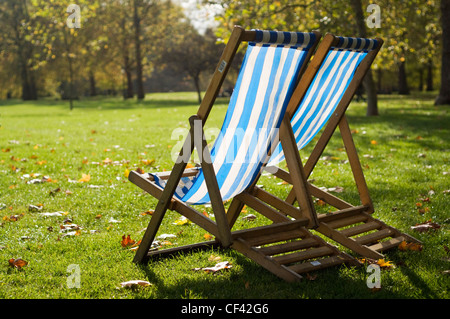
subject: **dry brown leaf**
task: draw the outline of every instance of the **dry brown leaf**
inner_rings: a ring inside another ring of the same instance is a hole
[[[121,243],[122,247],[126,247],[131,246],[135,244],[135,241],[130,238],[130,235],[126,236],[124,235],[123,234]]]
[[[421,251],[423,248],[423,246],[417,243],[407,243],[406,241],[402,241],[398,246],[399,250],[404,251],[409,251],[407,250],[416,251]]]
[[[122,282],[121,284],[122,288],[126,287],[130,288],[137,287],[145,287],[153,285],[150,282],[141,280],[132,280],[130,281]]]
[[[431,219],[423,223],[418,224],[414,226],[411,226],[411,230],[412,229],[419,232],[425,232],[431,230],[436,230],[440,228],[441,227],[440,225],[436,223],[431,221]]]
[[[14,259],[15,258],[11,258],[9,261],[9,265],[14,268],[19,269],[19,270],[27,265],[29,263],[24,260],[20,258]]]

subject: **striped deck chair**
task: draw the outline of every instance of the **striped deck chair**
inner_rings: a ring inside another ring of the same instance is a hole
[[[338,209],[331,214],[318,214],[318,226],[316,230],[361,255],[369,258],[378,259],[383,258],[382,251],[398,246],[403,241],[409,241],[418,242],[418,240],[391,227],[372,216],[374,209],[345,114],[346,110],[369,68],[383,43],[382,39],[369,39],[338,37],[327,34],[321,44],[322,51],[317,52],[296,91],[292,100],[296,100],[298,107],[290,120],[298,150],[302,149],[324,128],[322,133],[303,168],[300,160],[299,165],[306,179],[310,176],[336,128],[339,127],[355,182],[361,201],[360,205],[353,205],[324,190],[310,183],[306,187],[308,196],[313,196]],[[280,168],[273,168],[285,158],[285,151],[280,143],[274,151],[266,169],[275,172],[276,176],[292,184],[292,178],[289,173]],[[295,191],[291,190],[285,201],[292,205],[297,200]]]
[[[304,218],[299,214],[299,210],[289,204],[297,219],[293,221],[287,217],[287,212],[273,212],[273,208],[260,205],[255,209],[265,215],[276,214],[276,223],[251,229],[232,231],[230,226],[233,222],[230,218],[239,214],[243,206],[241,201],[233,200],[241,196],[259,202],[257,198],[250,195],[251,189],[259,177],[280,137],[286,143],[284,132],[289,125],[285,118],[290,98],[307,63],[315,50],[321,35],[317,33],[280,32],[253,30],[249,31],[235,27],[197,113],[190,118],[190,131],[172,171],[146,175],[135,171],[129,173],[129,180],[159,200],[133,261],[139,263],[177,253],[219,246],[226,248],[231,247],[249,257],[276,275],[288,281],[299,280],[303,272],[344,263],[359,264],[356,260],[309,232],[307,228],[315,214],[312,210]],[[216,237],[213,241],[158,251],[149,251],[167,208],[178,212]],[[248,42],[248,46],[227,111],[221,131],[210,152],[202,130],[237,48],[242,42]],[[185,168],[195,147],[199,155],[201,167]],[[210,203],[214,214],[214,221],[193,207]],[[228,199],[232,199],[229,209],[225,213],[224,202]],[[295,148],[294,136],[289,134],[291,149]],[[296,243],[283,246],[282,242],[295,239]],[[292,251],[290,259],[285,256],[273,256]],[[289,164],[295,167],[297,162],[288,158]],[[328,258],[323,261],[314,261],[318,257]],[[280,243],[277,248],[273,243]]]

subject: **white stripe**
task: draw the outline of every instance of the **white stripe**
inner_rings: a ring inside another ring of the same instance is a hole
[[[224,195],[228,193],[232,185],[235,181],[236,175],[239,171],[246,158],[249,146],[249,140],[250,142],[258,121],[262,115],[266,117],[271,112],[267,111],[266,114],[260,114],[266,95],[269,86],[270,74],[272,70],[273,62],[276,51],[276,47],[270,47],[267,51],[261,76],[261,78],[257,92],[256,99],[254,103],[254,107],[252,109],[249,122],[246,129],[243,140],[238,150],[230,171],[221,188],[221,194]],[[276,90],[275,84],[271,91]]]
[[[309,120],[316,110],[322,97],[327,90],[327,88],[333,76],[329,76],[320,88],[319,92],[312,105],[308,105],[308,109],[309,111],[303,119],[301,124],[294,134],[296,137],[306,124],[307,120]],[[329,56],[329,63],[327,63],[327,68],[324,68],[323,72],[320,72],[320,74],[317,78],[315,84],[317,84],[315,87],[320,84],[323,75],[328,68],[332,60],[332,56]],[[333,75],[338,67],[340,66],[341,61],[343,58],[343,54],[340,54],[336,62],[333,65],[330,74]],[[311,90],[309,93],[310,100],[314,94],[316,90]]]
[[[358,60],[353,57],[360,53],[354,52],[350,52],[348,57],[346,61],[342,65],[337,76],[337,78],[334,82],[331,88],[326,91],[332,92],[339,84],[339,89],[337,93],[333,95],[329,94],[324,104],[326,107],[322,109],[321,115],[318,114],[315,118],[310,124],[302,139],[298,144],[299,147],[303,148],[304,144],[310,137],[316,133],[318,128],[321,126],[328,116],[340,98],[340,95],[343,91],[348,80]],[[341,78],[343,71],[344,67],[351,62],[349,71],[345,74],[343,79]],[[328,83],[326,86],[328,87]],[[330,103],[331,97],[332,99]]]
[[[233,115],[229,125],[224,135],[224,138],[219,150],[221,156],[216,156],[213,163],[214,171],[218,173],[227,156],[230,145],[234,138],[234,135],[245,105],[245,101],[251,80],[256,59],[260,50],[256,52],[252,51],[250,55],[252,59],[250,66],[252,68],[248,69],[249,65],[248,63],[244,74],[245,76],[245,81],[243,79]],[[260,92],[262,87],[266,91],[272,65],[272,61],[267,58],[275,51],[271,48],[267,48],[267,51],[259,85],[257,92]],[[189,202],[198,202],[206,195],[207,189],[204,181],[198,191],[189,198]],[[253,108],[250,120],[257,118],[262,104],[261,99],[264,99],[264,94],[257,94],[255,104],[260,108]],[[244,137],[247,135],[250,130],[246,130]],[[247,127],[248,128],[252,127],[250,122]],[[238,153],[232,155],[241,155],[239,151]],[[235,163],[240,162],[236,160]]]
[[[235,108],[230,122],[229,130],[233,130],[233,125],[235,125],[241,116],[245,102],[245,100],[251,81],[253,74],[252,69],[253,71],[256,61],[262,46],[256,44],[248,56],[246,67],[243,73],[243,77],[241,81],[241,85],[239,89],[239,94],[236,100]],[[229,147],[233,137],[233,135],[226,132],[224,133],[222,143],[219,149],[214,160],[214,164],[220,164],[221,165],[224,161]],[[203,182],[195,194],[185,200],[194,203],[198,201],[205,195],[201,196],[195,196],[195,195],[207,192],[206,184]]]
[[[249,166],[241,179],[241,181],[232,194],[231,197],[241,192],[247,185],[243,185],[245,181],[254,170],[254,166],[258,164],[260,160],[267,161],[267,153],[268,139],[272,142],[277,135],[274,134],[273,127],[269,128],[268,123],[272,116],[272,111],[275,107],[276,112],[274,120],[273,118],[274,123],[278,122],[282,108],[292,77],[293,77],[300,54],[301,50],[296,50],[288,73],[282,84],[280,80],[289,50],[290,49],[284,48],[282,54],[280,65],[278,68],[276,77],[274,83],[274,88],[271,94],[269,102],[270,103],[266,114],[264,123],[262,126],[263,129],[273,129],[266,133],[268,138],[265,139],[263,135],[258,136],[258,145],[249,162],[254,164],[253,167]],[[275,104],[275,98],[280,84],[283,85],[282,90],[279,95],[279,99],[277,104]],[[254,132],[258,134],[262,132]]]

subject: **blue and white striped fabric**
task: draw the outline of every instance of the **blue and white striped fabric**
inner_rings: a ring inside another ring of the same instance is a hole
[[[325,59],[307,91],[297,110],[291,119],[291,123],[299,151],[306,146],[322,128],[335,110],[351,81],[356,70],[360,63],[370,50],[374,49],[377,45],[377,40],[356,38],[339,37],[339,43],[329,51]],[[268,165],[276,165],[285,159],[280,142],[272,154]]]
[[[316,34],[312,33],[296,33],[264,31],[256,30],[256,39],[254,43],[249,43],[228,108],[221,131],[215,142],[211,152],[212,161],[222,198],[226,200],[231,198],[245,190],[253,181],[260,171],[261,167],[269,160],[269,153],[278,143],[278,130],[291,95],[297,82],[299,71],[304,62],[307,55],[307,51],[315,41]],[[179,199],[189,204],[208,204],[210,200],[203,172],[200,168],[198,174],[192,178],[183,178],[177,188],[175,194]],[[160,187],[164,187],[164,181],[154,174],[155,181]]]

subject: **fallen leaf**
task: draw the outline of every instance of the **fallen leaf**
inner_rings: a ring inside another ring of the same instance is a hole
[[[435,223],[430,220],[427,221],[423,223],[412,226],[411,225],[411,229],[412,229],[419,232],[425,232],[429,230],[436,230],[440,228],[441,227],[439,224]]]
[[[39,215],[47,217],[58,216],[63,216],[64,212],[54,212],[52,213],[48,212],[46,213],[39,213]]]
[[[126,236],[124,235],[123,234],[121,243],[122,247],[126,247],[131,246],[135,244],[135,241],[130,238],[130,235]]]
[[[150,282],[141,280],[132,280],[130,281],[120,283],[123,289],[125,287],[131,288],[136,287],[145,287],[153,285]]]
[[[20,258],[16,258],[18,259],[11,258],[9,261],[9,265],[12,267],[19,269],[19,270],[24,267],[29,263]]]
[[[243,217],[242,218],[242,219],[248,221],[252,221],[256,219],[256,216],[252,214],[249,214]]]
[[[203,237],[204,237],[205,240],[210,240],[214,237],[210,234],[208,233],[205,233]]]
[[[180,218],[176,220],[173,224],[175,225],[179,225],[179,226],[183,225],[187,225],[191,223],[189,219],[188,220],[185,216],[181,216]]]
[[[416,251],[421,251],[423,248],[423,246],[417,243],[407,243],[406,241],[402,241],[398,246],[399,250],[404,251],[409,251],[407,250]]]
[[[79,182],[89,182],[91,178],[90,174],[84,174],[83,172],[82,177],[82,178],[77,181]]]
[[[393,267],[393,266],[392,262],[388,261],[386,261],[383,259],[379,259],[377,262],[378,265],[383,268],[389,268]]]
[[[164,240],[168,239],[169,238],[175,238],[178,236],[171,234],[162,234],[158,236],[157,239]]]
[[[41,204],[37,204],[39,205],[30,205],[29,204],[28,209],[30,212],[41,211],[43,209],[43,205]]]
[[[232,267],[232,266],[228,261],[224,261],[224,262],[217,263],[215,266],[211,267],[199,268],[195,268],[196,271],[201,270],[205,271],[208,273],[213,272],[211,273],[215,273],[222,270],[226,270]]]
[[[313,281],[317,279],[317,274],[313,275],[311,275],[308,273],[306,273],[306,276],[309,281]]]

